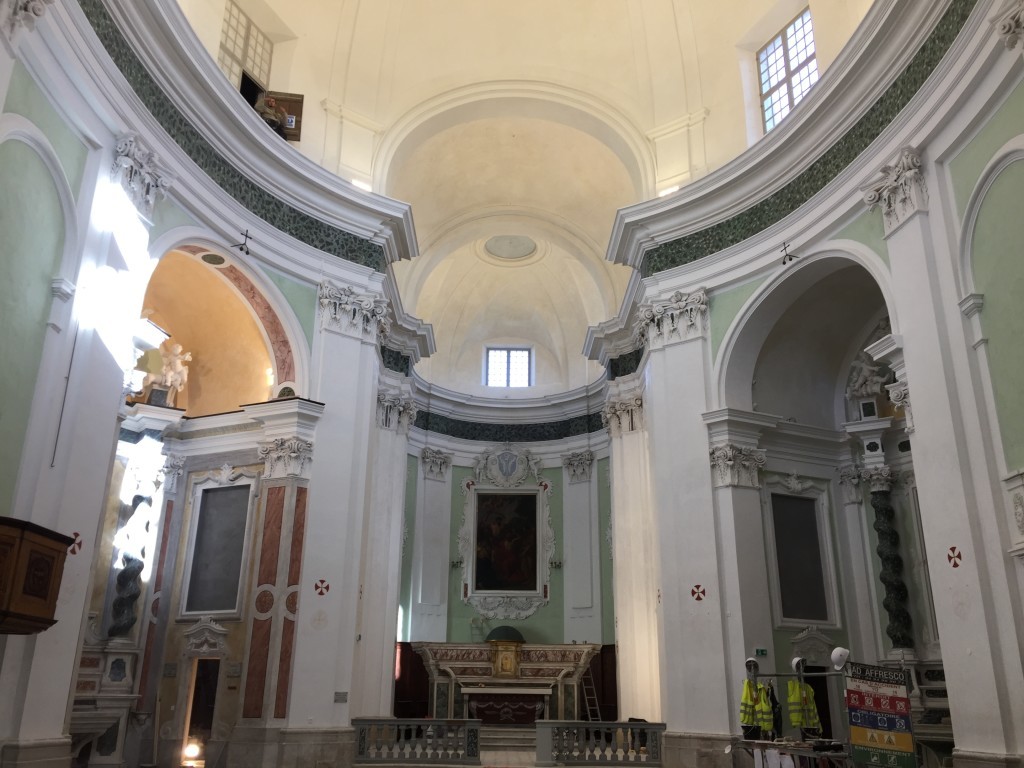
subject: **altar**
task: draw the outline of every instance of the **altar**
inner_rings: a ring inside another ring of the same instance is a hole
[[[584,717],[580,681],[600,646],[593,644],[538,644],[493,642],[466,644],[434,643],[414,643],[413,648],[422,658],[428,671],[430,684],[429,715],[439,719],[466,718],[479,719],[490,725],[522,725],[545,719],[578,720]]]

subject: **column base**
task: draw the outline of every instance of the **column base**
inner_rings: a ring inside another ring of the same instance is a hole
[[[0,768],[69,768],[72,759],[71,748],[71,738],[41,741],[8,743],[0,747]]]
[[[742,760],[747,754],[734,748],[727,750],[737,741],[737,737],[730,735],[686,734],[665,732],[662,741],[662,765],[666,768],[732,768],[743,765]]]
[[[970,752],[953,748],[953,768],[1024,768],[1024,755],[1013,755],[990,753]]]

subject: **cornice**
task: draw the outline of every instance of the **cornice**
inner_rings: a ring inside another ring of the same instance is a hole
[[[151,117],[221,189],[265,222],[311,247],[381,272],[387,263],[417,255],[411,210],[406,204],[359,190],[322,168],[267,131],[255,113],[226,82],[189,27],[176,3],[131,3],[124,0],[78,0],[83,17],[77,26],[90,26],[98,41]]]
[[[638,204],[618,212],[607,253],[608,260],[633,266],[650,275],[709,256],[761,233],[791,214],[845,172],[890,125],[938,67],[979,0],[949,0],[939,3],[906,3],[890,0],[876,2],[848,45],[808,96],[784,123],[735,160],[671,196]]]

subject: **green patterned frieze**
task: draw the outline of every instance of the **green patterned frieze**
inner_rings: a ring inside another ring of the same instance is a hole
[[[642,266],[642,275],[647,276],[688,263],[723,250],[757,234],[795,211],[853,162],[896,117],[918,91],[938,64],[963,26],[978,0],[952,0],[951,4],[931,34],[908,65],[885,92],[850,130],[799,175],[776,193],[727,220],[653,248],[645,254]]]
[[[425,411],[418,411],[414,426],[422,430],[463,439],[499,443],[510,442],[517,443],[555,440],[597,432],[603,429],[600,413],[595,413],[563,420],[543,423],[503,424],[465,421]]]
[[[634,373],[638,370],[644,354],[645,347],[641,346],[634,350],[613,358],[609,359],[607,369],[608,379],[611,380]]]
[[[312,247],[346,260],[380,271],[384,269],[384,251],[380,245],[339,229],[302,212],[259,186],[240,172],[210,144],[186,118],[159,86],[133,51],[110,16],[101,0],[80,0],[81,7],[106,51],[141,101],[166,132],[219,187],[251,212],[279,230]]]
[[[380,350],[383,365],[385,369],[399,373],[405,376],[409,376],[411,372],[411,358],[407,355],[383,345],[381,345]]]

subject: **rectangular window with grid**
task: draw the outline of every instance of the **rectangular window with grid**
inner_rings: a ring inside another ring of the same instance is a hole
[[[243,77],[243,71],[264,90],[268,88],[273,48],[273,43],[249,18],[235,3],[227,1],[218,60],[221,69],[235,88],[241,88]]]
[[[759,73],[763,123],[766,133],[776,127],[779,123],[803,97],[818,79],[818,73],[810,11],[806,9],[773,38],[757,55]]]
[[[488,348],[486,360],[486,378],[487,386],[494,387],[526,387],[531,385],[531,350],[524,348]]]

